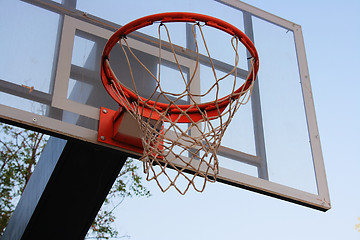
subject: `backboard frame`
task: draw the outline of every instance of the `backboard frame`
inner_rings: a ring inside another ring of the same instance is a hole
[[[331,208],[326,176],[314,106],[302,32],[301,26],[236,0],[218,0],[221,2],[251,15],[293,31],[296,45],[296,50],[299,66],[299,70],[309,132],[315,172],[318,194],[313,194],[266,180],[266,173],[264,179],[251,176],[227,169],[221,169],[217,181],[292,202],[320,210],[325,211]],[[62,15],[61,34],[57,51],[58,55],[55,83],[55,89],[52,96],[34,91],[31,98],[38,96],[41,100],[47,103],[51,102],[52,107],[74,112],[97,120],[99,116],[100,110],[94,107],[86,106],[76,102],[67,102],[66,96],[67,86],[60,79],[69,79],[70,71],[68,61],[73,51],[64,51],[63,48],[72,50],[74,37],[76,29],[105,37],[109,37],[113,31],[121,26],[80,11],[68,5],[59,4],[48,0],[25,0],[23,1]],[[0,119],[9,123],[69,139],[75,139],[100,145],[104,147],[113,147],[97,142],[97,131],[68,123],[55,119],[0,104]],[[222,146],[219,150],[219,154],[224,156],[235,155],[252,165],[265,165],[261,155],[255,156],[249,154],[237,152]],[[21,96],[26,93],[18,93],[25,90],[12,85],[8,85],[2,79],[1,90],[8,93],[12,91]],[[128,152],[130,156],[134,156],[134,152]],[[245,33],[251,36],[250,32]]]

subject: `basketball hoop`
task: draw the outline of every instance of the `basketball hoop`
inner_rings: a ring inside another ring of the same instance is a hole
[[[150,15],[128,23],[113,34],[105,46],[101,62],[101,77],[103,85],[109,94],[120,106],[120,115],[126,112],[136,119],[139,128],[143,155],[141,159],[144,164],[144,171],[147,175],[148,180],[155,179],[163,192],[174,186],[181,194],[185,194],[191,185],[196,191],[203,192],[207,181],[215,182],[219,169],[218,159],[216,154],[225,131],[239,107],[248,102],[257,73],[259,67],[258,54],[252,42],[243,32],[225,21],[213,17],[194,13],[176,12]],[[126,38],[130,34],[135,31],[154,24],[159,24],[159,39],[158,43],[159,51],[159,76],[152,74],[132,50]],[[187,81],[184,76],[183,72],[169,34],[166,24],[172,22],[180,22],[191,23],[194,36],[196,51],[195,69]],[[203,27],[211,27],[231,35],[231,44],[234,51],[234,65],[231,71],[220,78],[216,75],[214,65],[202,31]],[[162,59],[163,43],[160,34],[160,28],[165,28],[168,39],[168,45],[172,53],[180,74],[186,86],[184,91],[175,93],[164,90],[160,83],[160,68]],[[199,50],[195,29],[199,29],[214,76],[214,82],[209,91],[202,93],[194,93],[190,86],[199,67]],[[154,99],[144,97],[139,95],[129,60],[130,56],[136,60],[157,83],[152,98],[158,92],[166,101],[160,101],[158,96]],[[119,43],[126,57],[134,90],[124,85],[117,77],[110,64],[110,52],[117,43]],[[235,89],[238,73],[239,56],[238,52],[239,42],[244,45],[251,56],[248,60],[250,68],[247,77],[242,85]],[[211,90],[219,89],[221,82],[230,78],[234,86],[227,96],[220,96],[216,93],[214,101],[202,103],[201,99],[208,95]],[[195,182],[196,176],[201,176],[203,180],[199,187]],[[190,104],[177,104],[185,97],[189,100]],[[174,169],[176,173],[171,176],[168,168]],[[187,182],[182,190],[179,181]],[[163,184],[162,176],[167,183]],[[179,127],[182,123],[186,127]],[[213,124],[214,120],[219,124]],[[194,174],[190,176],[186,172]]]

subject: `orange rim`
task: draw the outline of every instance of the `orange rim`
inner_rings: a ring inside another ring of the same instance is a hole
[[[234,26],[222,20],[209,16],[195,13],[179,12],[170,12],[168,13],[162,13],[146,16],[133,21],[123,26],[112,35],[106,44],[103,53],[101,63],[101,77],[103,85],[110,96],[121,105],[123,105],[116,95],[113,91],[111,85],[111,79],[116,79],[113,73],[105,62],[109,57],[110,52],[120,39],[133,32],[144,27],[151,25],[156,22],[160,22],[164,23],[169,22],[201,22],[207,25],[225,32],[232,36],[236,36],[239,40],[246,48],[254,60],[254,65],[244,84],[237,89],[234,93],[246,92],[252,84],[253,79],[256,79],[259,66],[258,54],[254,45],[250,39],[240,30]],[[148,106],[144,106],[144,108],[155,107],[158,109],[168,109],[167,112],[171,113],[174,119],[184,110],[191,119],[184,118],[182,122],[198,121],[203,118],[201,111],[206,111],[208,117],[217,116],[223,111],[233,98],[234,99],[239,98],[241,95],[232,96],[228,95],[216,101],[209,102],[200,104],[196,106],[192,105],[175,105],[169,106],[169,104],[151,101],[138,95],[123,85],[118,86],[121,88],[130,100],[136,100],[141,99],[142,103],[146,101]]]

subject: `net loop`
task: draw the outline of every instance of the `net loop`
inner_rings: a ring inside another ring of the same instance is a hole
[[[182,69],[166,23],[158,20],[158,47],[159,45],[157,76],[154,75],[136,55],[126,38],[122,36],[118,41],[125,56],[130,75],[132,87],[132,92],[118,80],[111,67],[108,58],[103,58],[104,69],[106,78],[110,86],[107,90],[113,98],[129,112],[137,122],[142,134],[141,138],[144,151],[141,158],[147,180],[155,180],[163,192],[173,187],[182,194],[186,193],[191,187],[200,193],[204,190],[207,182],[215,182],[219,172],[219,164],[217,153],[222,138],[234,115],[241,105],[245,104],[249,101],[256,76],[258,66],[257,57],[252,56],[249,60],[249,70],[245,83],[238,88],[239,41],[245,45],[239,36],[233,36],[230,43],[234,52],[234,66],[228,73],[220,77],[217,72],[204,36],[203,28],[208,26],[205,21],[203,26],[199,21],[193,21],[192,30],[196,54],[195,65],[191,76],[187,79]],[[182,82],[186,88],[177,92],[166,91],[161,84],[161,70],[163,45],[161,30],[164,30],[168,45]],[[202,93],[192,91],[191,85],[199,71],[199,62],[200,56],[196,29],[198,29],[201,42],[205,49],[214,80],[208,90]],[[130,58],[134,59],[157,84],[148,99],[138,95],[139,94],[131,64]],[[231,79],[232,84],[229,94],[221,98],[220,89],[223,81],[227,81]],[[209,103],[202,103],[201,99],[210,95],[215,96],[214,100]],[[190,101],[190,105],[179,105],[179,101],[186,98]],[[159,100],[165,98],[166,104]]]

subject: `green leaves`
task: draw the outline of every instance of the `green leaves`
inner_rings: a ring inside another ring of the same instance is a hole
[[[113,221],[114,223],[116,219],[113,213],[116,208],[121,204],[126,197],[151,197],[150,191],[142,184],[142,177],[138,174],[139,170],[137,165],[134,163],[133,159],[128,158],[123,167],[118,177],[112,187],[103,205],[89,231],[87,238],[105,239],[114,238],[118,238],[118,233],[114,227]],[[130,237],[128,236],[121,236],[121,238],[126,237]]]
[[[17,202],[25,187],[29,179],[39,157],[48,138],[42,134],[0,123],[0,204],[1,208],[0,210],[1,214],[0,221],[0,236],[1,236],[8,222]]]
[[[0,220],[0,237],[5,229],[19,199],[26,186],[49,137],[43,134],[23,129],[0,123],[0,211],[1,215]],[[113,213],[116,208],[121,204],[126,197],[150,197],[150,192],[142,184],[142,177],[138,174],[139,170],[137,165],[129,158],[124,165],[109,193],[88,233],[87,238],[104,239],[117,238],[119,233],[115,230],[114,223],[116,219]],[[129,236],[120,236],[122,238]]]

